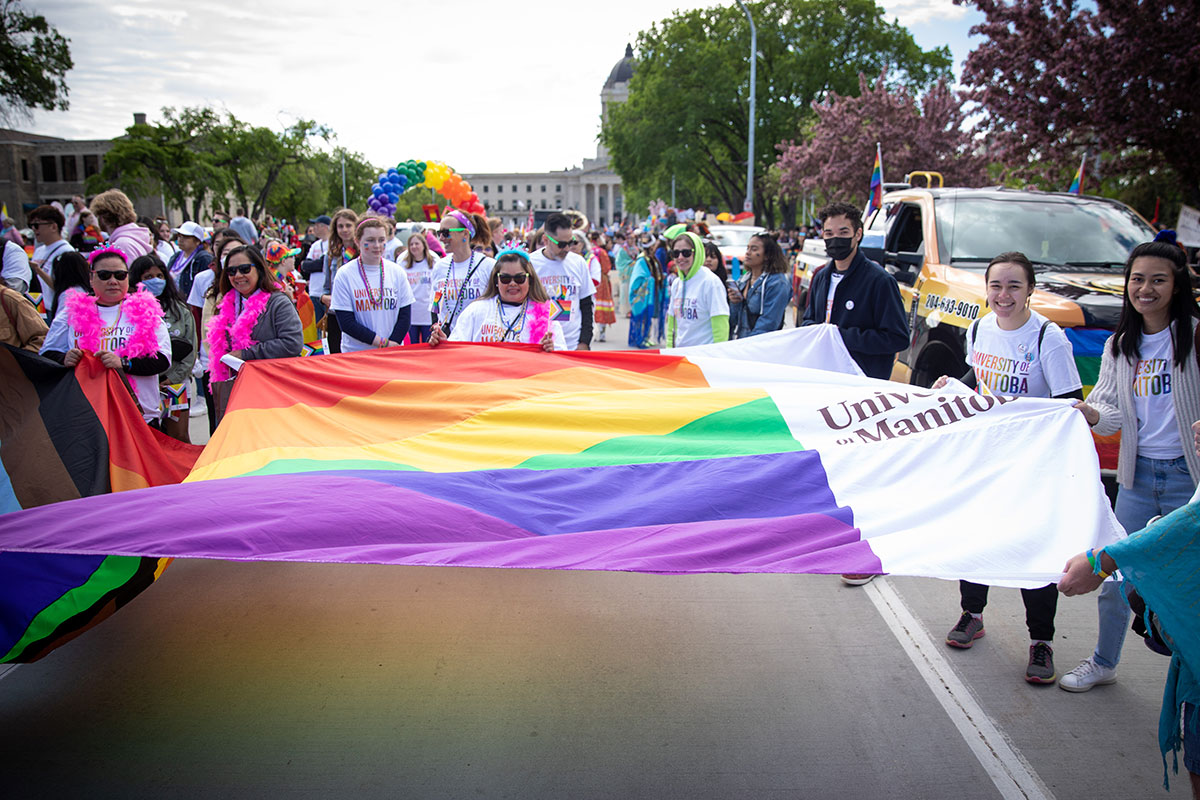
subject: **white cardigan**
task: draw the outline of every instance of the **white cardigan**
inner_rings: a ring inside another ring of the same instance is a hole
[[[1132,488],[1136,462],[1138,425],[1132,391],[1134,365],[1124,356],[1114,358],[1111,351],[1113,336],[1104,343],[1099,378],[1085,401],[1099,412],[1099,420],[1092,429],[1097,435],[1108,436],[1120,431],[1121,437],[1117,473],[1118,484],[1126,488]],[[1200,371],[1193,351],[1181,366],[1171,361],[1172,395],[1177,425],[1185,457],[1193,483],[1200,482],[1200,460],[1193,446],[1192,423],[1200,418]]]

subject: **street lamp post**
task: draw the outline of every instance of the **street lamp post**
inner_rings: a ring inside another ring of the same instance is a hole
[[[742,9],[746,16],[750,26],[751,36],[749,90],[749,121],[746,190],[744,205],[744,211],[753,211],[754,155],[755,149],[755,109],[757,45],[756,36],[756,28],[748,7],[742,0],[737,0],[738,4]]]
[[[342,191],[343,197],[343,202],[342,207],[344,208],[348,207],[347,202],[346,176],[345,167],[345,151],[342,149],[341,156]]]

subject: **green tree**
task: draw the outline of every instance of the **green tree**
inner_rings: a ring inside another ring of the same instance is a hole
[[[266,196],[265,207],[277,216],[301,222],[296,226],[302,229],[304,221],[321,214],[330,214],[342,206],[342,159],[344,155],[346,172],[346,197],[350,208],[361,213],[365,209],[370,187],[380,170],[366,160],[361,154],[339,147],[330,152],[315,150],[303,161],[282,170]]]
[[[669,193],[672,176],[676,176],[678,204],[715,203],[739,211],[744,197],[748,125],[749,25],[737,5],[680,12],[638,35],[637,57],[628,102],[611,109],[601,136],[624,183],[632,208]],[[858,90],[858,74],[887,74],[889,84],[918,90],[952,74],[948,48],[923,51],[904,27],[886,20],[882,8],[872,0],[778,0],[748,4],[757,26],[759,51],[756,84],[756,120],[755,174],[761,179],[776,160],[775,143],[796,137],[812,112],[811,103],[831,92],[850,95]],[[757,179],[754,201],[755,212],[773,224],[777,198]]]
[[[222,195],[229,188],[229,175],[214,159],[212,143],[222,123],[216,112],[209,108],[163,108],[164,121],[159,124],[135,124],[126,129],[125,135],[114,140],[113,146],[105,156],[103,170],[87,180],[88,192],[98,192],[115,185],[135,196],[161,191],[181,211],[186,219],[201,220],[203,209],[209,197]]]
[[[29,118],[33,109],[66,110],[69,105],[65,74],[73,68],[68,40],[55,30],[42,15],[35,15],[26,11],[18,0],[0,0],[0,119]]]
[[[227,171],[234,200],[254,218],[260,217],[267,207],[267,200],[274,185],[285,171],[309,162],[316,156],[311,141],[316,138],[328,141],[331,130],[310,120],[300,120],[278,133],[266,127],[251,126],[229,114],[226,123],[213,131],[210,144],[214,163]]]

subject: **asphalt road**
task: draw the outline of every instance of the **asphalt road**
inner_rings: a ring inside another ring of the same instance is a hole
[[[0,768],[4,798],[110,797],[601,798],[1140,798],[1162,796],[1157,720],[1167,662],[1129,637],[1117,683],[1080,695],[1023,682],[1028,643],[1019,592],[994,588],[985,618],[987,634],[969,651],[951,650],[942,639],[959,614],[956,584],[932,579],[888,578],[862,588],[845,587],[835,576],[662,576],[616,573],[180,561],[151,589],[99,627],[35,664],[0,670]],[[1097,627],[1094,596],[1060,600],[1055,655],[1060,675],[1091,652]],[[1174,796],[1188,796],[1185,774],[1172,781]],[[618,325],[606,347],[619,347],[625,331]],[[207,433],[201,416],[192,430]]]

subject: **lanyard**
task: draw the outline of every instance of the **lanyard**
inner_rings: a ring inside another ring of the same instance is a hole
[[[470,256],[468,264],[468,271],[462,283],[456,292],[455,304],[452,312],[445,322],[451,325],[458,315],[461,308],[464,290],[478,267],[474,262],[475,256],[474,250]],[[447,267],[446,284],[449,288],[452,284],[452,274],[454,262],[453,254],[451,256]]]
[[[368,299],[372,310],[378,308],[382,308],[383,303],[384,283],[384,269],[382,261],[380,265],[380,276],[378,298],[375,295],[369,282],[363,265],[360,258],[357,263],[361,280],[368,294]]]
[[[514,329],[519,321],[521,324],[520,328],[516,328],[515,336],[512,341],[518,342],[520,334],[523,333],[525,316],[527,305],[527,301],[522,305],[520,310],[511,322],[507,324],[504,333],[501,335],[500,342],[507,341],[509,336],[514,334]],[[497,296],[497,311],[500,323],[504,325],[503,312],[503,304]]]

